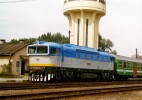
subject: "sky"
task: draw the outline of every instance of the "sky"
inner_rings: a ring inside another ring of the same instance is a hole
[[[54,33],[60,32],[64,35],[68,36],[69,27],[69,23],[67,18],[63,15],[63,1],[65,0],[0,0],[0,39],[6,39],[6,41],[9,41],[14,38],[14,39],[27,38],[36,38],[42,34],[49,32]],[[113,50],[116,50],[119,55],[127,56],[129,57],[136,53],[135,49],[137,48],[138,50],[138,54],[142,56],[142,8],[141,3],[142,5],[142,0],[106,0],[106,15],[101,18],[99,26],[99,32],[104,38],[109,39],[110,39],[114,44]],[[14,2],[16,1],[28,1],[26,2]]]

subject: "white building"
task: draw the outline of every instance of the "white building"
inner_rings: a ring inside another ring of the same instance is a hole
[[[69,22],[70,34],[70,43],[82,46],[90,47],[98,49],[98,42],[99,24],[100,18],[105,15],[106,11],[106,0],[64,0],[64,15],[68,18]]]

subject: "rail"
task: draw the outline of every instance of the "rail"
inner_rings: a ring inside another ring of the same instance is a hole
[[[63,88],[78,87],[85,87],[89,86],[87,87],[98,86],[105,86],[114,85],[118,85],[133,84],[142,84],[142,81],[126,81],[122,82],[60,82],[56,83],[58,82],[53,83],[55,82],[49,83],[0,83],[0,91],[7,90],[21,90],[36,89],[50,89],[59,88]]]
[[[2,100],[10,99],[8,98],[13,99],[23,99],[34,100],[38,100],[53,99],[66,98],[80,96],[88,95],[97,94],[107,93],[120,92],[124,91],[137,90],[141,90],[142,88],[142,84],[136,85],[130,85],[126,84],[128,85],[120,85],[106,86],[102,87],[104,86],[96,87],[88,87],[76,88],[72,87],[74,88],[69,88],[53,89],[37,90],[35,90],[31,92],[30,90],[28,91],[23,91],[19,93],[17,93],[17,94],[13,92],[13,93],[7,95],[1,94],[0,97]]]

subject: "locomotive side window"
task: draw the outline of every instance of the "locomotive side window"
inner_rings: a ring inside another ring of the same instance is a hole
[[[28,53],[31,54],[35,54],[36,52],[36,46],[32,46],[28,48]]]
[[[60,51],[61,53],[60,49],[56,48],[50,48],[50,54],[53,55],[60,55]]]
[[[55,54],[56,52],[56,48],[50,48],[50,54]]]
[[[80,58],[81,56],[79,53],[77,58]]]
[[[87,59],[87,55],[85,55],[85,59]]]
[[[47,46],[38,46],[37,49],[37,53],[47,53],[48,49],[47,51]]]
[[[59,55],[61,54],[61,50],[60,49],[56,49],[56,54]]]
[[[98,55],[96,60],[98,61],[99,60],[99,56]]]
[[[93,60],[93,56],[91,56],[91,60]]]
[[[102,57],[102,61],[105,61],[104,57]]]

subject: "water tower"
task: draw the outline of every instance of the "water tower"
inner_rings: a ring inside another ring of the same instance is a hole
[[[68,19],[69,20],[70,42],[72,44],[74,44],[82,46],[90,47],[98,49],[98,40],[99,22],[101,17],[105,15],[106,11],[106,5],[105,7],[106,1],[107,0],[64,0],[64,14]]]

